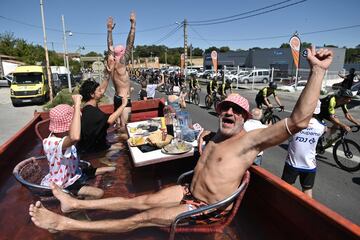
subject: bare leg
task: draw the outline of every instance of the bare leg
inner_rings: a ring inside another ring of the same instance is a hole
[[[169,208],[158,208],[149,210],[125,219],[116,220],[86,221],[80,221],[61,216],[48,210],[39,203],[38,201],[35,206],[32,204],[29,209],[29,214],[33,217],[31,218],[35,225],[41,228],[46,229],[52,232],[59,231],[81,231],[102,232],[106,233],[127,232],[138,228],[154,226],[164,227],[169,226],[174,218],[179,214],[188,211],[188,207],[185,205],[180,205]]]
[[[60,201],[61,205],[61,210],[64,212],[70,212],[78,210],[93,209],[91,210],[97,209],[113,211],[118,211],[131,209],[146,210],[151,208],[162,207],[166,207],[177,206],[180,202],[183,197],[183,187],[179,185],[174,186],[163,189],[156,193],[147,195],[138,196],[133,198],[129,198],[117,197],[101,199],[93,200],[82,200],[76,199],[63,192],[60,188],[53,184],[51,184],[52,191],[55,197]]]
[[[303,188],[303,192],[311,198],[312,198],[312,189],[310,189],[304,190]]]
[[[125,107],[120,117],[120,125],[121,129],[125,128],[126,123],[128,122],[129,116],[131,112],[131,108],[129,107]]]

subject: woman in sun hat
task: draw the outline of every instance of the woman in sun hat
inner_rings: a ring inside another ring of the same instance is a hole
[[[80,113],[81,95],[73,95],[74,107],[72,107],[66,104],[61,104],[51,109],[49,114],[50,120],[49,129],[51,132],[49,136],[43,140],[43,148],[49,164],[49,173],[41,180],[41,185],[48,186],[53,183],[63,188],[85,197],[91,197],[100,198],[103,194],[103,190],[94,187],[84,186],[84,181],[95,176],[95,175],[114,170],[114,168],[98,168],[98,169],[90,167],[83,169],[79,169],[79,160],[76,148],[74,145],[80,138],[81,125],[80,122]]]

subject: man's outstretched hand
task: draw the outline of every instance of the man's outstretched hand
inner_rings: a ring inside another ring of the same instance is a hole
[[[314,46],[311,47],[313,48],[307,48],[307,60],[308,60],[311,67],[318,67],[324,70],[327,70],[332,62],[333,58],[333,52],[327,49],[323,49],[323,48],[316,51]]]
[[[136,21],[136,15],[134,11],[132,11],[130,15],[130,22],[132,23]]]
[[[115,26],[115,24],[113,22],[113,18],[110,16],[107,21],[107,29],[108,31],[112,31]]]

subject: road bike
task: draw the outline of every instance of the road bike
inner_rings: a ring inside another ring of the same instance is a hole
[[[320,138],[317,145],[316,150],[318,154],[324,154],[326,148],[330,148],[334,143],[333,150],[333,156],[335,161],[341,169],[351,172],[360,170],[360,146],[354,141],[350,139],[346,138],[348,132],[342,128],[340,129],[336,129],[340,132],[336,135],[330,140],[325,140],[324,135]],[[360,127],[354,125],[350,127],[352,132],[359,132]]]
[[[192,89],[189,94],[188,96],[189,102],[191,102],[195,104],[195,105],[199,105],[200,101],[200,97],[198,91],[200,92],[201,90],[201,88],[194,88],[196,89]]]
[[[218,104],[221,100],[222,99],[218,96],[216,91],[213,91],[214,92],[210,95],[211,94],[207,94],[205,97],[205,104],[207,108],[211,108],[212,105],[214,105],[214,108],[216,112],[216,108]]]
[[[278,107],[267,107],[264,111],[263,118],[262,116],[261,122],[264,124],[274,124],[282,119],[278,116],[274,114],[274,109],[279,109],[278,112],[284,111],[284,106],[280,106]]]

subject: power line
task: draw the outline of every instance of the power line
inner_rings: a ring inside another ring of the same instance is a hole
[[[256,12],[262,10],[276,6],[280,5],[286,2],[293,1],[291,0],[287,0],[274,4],[270,5],[260,8],[256,9],[241,13],[226,17],[211,19],[207,20],[195,21],[191,21],[187,22],[190,24],[201,23],[208,22],[212,22],[227,19],[236,17],[249,14],[250,13]]]
[[[183,26],[183,21],[181,24],[176,27],[176,28],[172,30],[161,38],[153,43],[153,45],[158,44],[162,42],[170,37],[174,34]]]
[[[233,39],[208,39],[206,40],[214,41],[230,41],[234,42],[241,41],[245,41],[264,40],[275,39],[284,38],[288,38],[292,36],[292,34],[288,34],[284,35],[272,36],[265,37],[251,38]],[[343,30],[347,29],[356,28],[360,27],[360,23],[356,25],[347,26],[341,27],[333,28],[322,30],[307,32],[301,33],[300,31],[299,35],[308,35],[321,33],[328,32]],[[205,40],[205,39],[201,37],[200,39],[203,40]]]
[[[42,27],[40,26],[35,25],[23,22],[13,19],[5,17],[0,15],[0,18],[4,19],[8,21],[10,21],[23,25],[36,28],[42,29]],[[46,30],[59,32],[63,32],[62,31],[57,29],[51,28],[46,28]]]
[[[35,25],[20,21],[0,15],[0,19],[1,18],[5,20],[17,23],[23,25],[35,28],[43,29],[41,28],[43,27]],[[177,25],[174,23],[172,24],[164,25],[162,26],[145,29],[136,31],[137,33],[154,31],[157,30],[171,27],[172,26]],[[93,32],[84,32],[72,31],[72,33],[74,33],[78,35],[104,35],[108,34],[104,32],[103,33],[97,32],[99,33]],[[50,31],[53,31],[62,33],[62,30],[57,29],[53,28],[47,28],[49,27],[45,28]],[[117,34],[127,34],[127,32],[121,32]]]
[[[200,39],[207,43],[209,46],[211,45],[206,39],[201,36],[203,35],[200,35],[198,31],[196,31],[190,24],[190,27],[192,30],[193,31],[200,37]]]
[[[188,25],[198,26],[202,26],[219,24],[236,21],[239,20],[250,18],[252,17],[261,15],[272,12],[282,9],[290,7],[307,1],[308,0],[302,0],[297,2],[289,4],[279,7],[269,10],[254,14],[249,15],[247,16],[235,18],[227,20],[220,21],[209,23],[200,23],[190,24]]]

